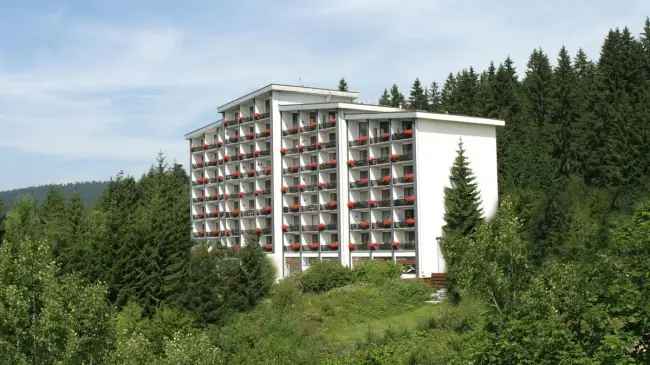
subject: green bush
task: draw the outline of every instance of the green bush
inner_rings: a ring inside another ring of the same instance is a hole
[[[355,267],[353,271],[355,281],[366,282],[381,285],[387,281],[399,278],[401,273],[401,265],[386,261],[372,260],[363,263]]]
[[[348,268],[343,266],[336,262],[321,262],[314,264],[307,270],[301,274],[297,279],[303,292],[314,292],[316,293],[325,292],[332,289],[350,284],[353,280],[352,271]]]
[[[396,298],[405,304],[408,303],[414,304],[415,303],[421,303],[429,299],[433,290],[421,281],[413,279],[393,279],[384,283],[383,288],[386,293],[391,293],[390,296]]]

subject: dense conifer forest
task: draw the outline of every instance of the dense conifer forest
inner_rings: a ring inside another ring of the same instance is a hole
[[[257,236],[247,237],[247,245],[233,249],[196,245],[189,239],[188,176],[180,165],[169,165],[161,155],[141,178],[119,175],[110,181],[95,205],[87,208],[78,194],[67,197],[60,188],[51,188],[41,203],[28,197],[17,200],[0,225],[0,363],[15,364],[492,364],[639,364],[650,363],[650,102],[650,20],[646,20],[642,35],[632,35],[627,28],[611,30],[606,36],[598,59],[589,59],[583,51],[562,49],[556,56],[535,48],[526,65],[516,65],[508,58],[479,72],[471,67],[449,75],[441,86],[416,79],[407,97],[394,85],[383,92],[379,104],[503,119],[507,124],[498,134],[500,206],[492,220],[482,218],[478,202],[480,187],[474,183],[471,165],[460,144],[445,195],[446,223],[441,244],[448,264],[449,298],[440,304],[426,303],[433,290],[420,281],[399,280],[399,266],[373,261],[350,270],[327,262],[274,284],[273,268],[256,242]],[[339,87],[347,90],[348,81],[341,79]]]

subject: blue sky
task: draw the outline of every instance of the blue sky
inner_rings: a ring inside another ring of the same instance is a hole
[[[498,2],[346,0],[310,1],[239,1],[226,4],[215,1],[5,1],[0,2],[0,190],[50,183],[108,179],[121,170],[137,176],[146,170],[160,150],[172,160],[187,162],[184,133],[216,118],[216,105],[271,82],[292,83],[334,88],[343,75],[353,90],[362,92],[362,101],[375,102],[383,89],[396,82],[405,94],[416,76],[426,83],[443,81],[448,73],[471,65],[479,70],[510,55],[521,73],[532,48],[541,47],[554,59],[560,46],[566,45],[573,54],[580,46],[593,58],[597,57],[602,40],[609,28],[627,26],[637,35],[650,11],[649,1],[505,1]]]

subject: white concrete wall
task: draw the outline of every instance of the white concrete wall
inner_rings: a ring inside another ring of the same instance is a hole
[[[417,120],[415,127],[415,140],[417,212],[416,218],[418,246],[418,276],[427,277],[434,273],[445,273],[445,263],[436,238],[441,236],[444,223],[444,188],[449,186],[450,170],[457,155],[458,143],[461,138],[472,170],[476,178],[481,194],[483,212],[486,217],[493,217],[498,203],[496,140],[496,127],[480,125],[429,120]]]

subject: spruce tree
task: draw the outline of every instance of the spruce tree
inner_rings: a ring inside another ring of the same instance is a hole
[[[428,110],[428,99],[424,90],[420,82],[419,78],[416,78],[413,84],[410,92],[409,101],[409,108],[416,110]]]
[[[65,198],[62,191],[59,187],[52,186],[48,191],[44,202],[40,209],[40,216],[44,224],[45,239],[52,245],[52,249],[55,257],[59,256],[62,250],[66,245],[65,239],[67,236],[67,232],[65,232],[68,227],[66,223],[65,210]]]
[[[465,69],[458,73],[455,78],[454,97],[454,113],[465,115],[475,116],[479,114],[479,108],[480,104],[478,99],[479,89],[478,76],[472,67]]]
[[[548,131],[550,131],[551,143],[551,151],[554,162],[556,174],[566,177],[575,172],[579,163],[576,143],[578,138],[576,134],[579,116],[576,109],[576,79],[571,60],[566,48],[562,47],[559,53],[557,65],[553,73],[553,83],[551,93],[554,102],[551,107]]]
[[[341,78],[338,85],[338,90],[341,91],[348,91],[348,86],[346,80],[343,78]]]
[[[384,89],[384,91],[378,102],[379,105],[386,106],[391,106],[391,98],[389,94],[387,89]]]
[[[2,199],[0,199],[0,246],[2,246],[3,239],[4,235],[4,225],[5,215],[6,217],[4,210],[5,208]]]
[[[446,188],[444,193],[445,207],[445,224],[443,227],[443,239],[452,239],[458,236],[464,236],[473,233],[477,227],[482,221],[482,214],[480,194],[475,178],[469,165],[469,161],[466,156],[462,141],[459,141],[457,155],[452,166],[450,176],[450,186]]]
[[[496,68],[493,62],[491,62],[487,70],[482,73],[479,78],[479,88],[477,97],[478,101],[478,115],[489,118],[498,118],[498,112],[496,84]]]
[[[440,111],[441,103],[441,96],[438,84],[436,82],[432,82],[431,86],[428,93],[429,101],[428,99],[429,108],[428,110],[432,112],[438,112]]]
[[[442,111],[449,113],[455,113],[456,111],[455,91],[456,87],[456,80],[453,74],[451,72],[447,78],[443,86],[441,93],[441,103],[440,107]]]
[[[393,84],[390,91],[390,106],[397,108],[403,107],[405,103],[405,99],[404,96],[399,90],[396,84]]]

